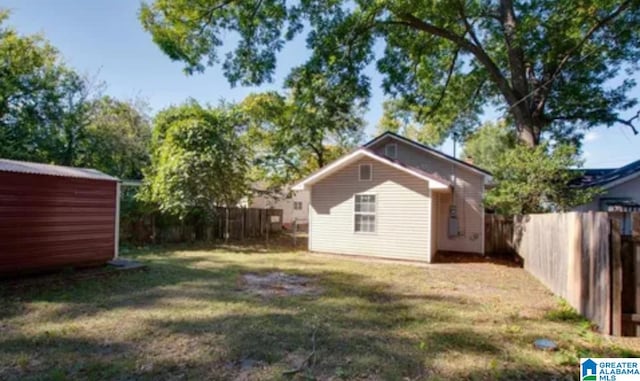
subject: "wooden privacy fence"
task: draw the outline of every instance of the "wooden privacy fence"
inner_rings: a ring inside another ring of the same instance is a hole
[[[512,241],[513,237],[513,232],[514,220],[513,218],[492,214],[487,214],[485,217],[485,252],[494,255],[500,255],[498,256],[514,254],[514,246]]]
[[[540,214],[517,216],[512,219],[493,216],[485,219],[488,223],[485,246],[488,254],[502,254],[509,251],[517,253],[522,259],[524,269],[536,277],[552,291],[563,298],[581,314],[596,323],[601,332],[616,335],[640,335],[640,292],[638,288],[640,269],[640,214],[595,212],[579,213],[570,213]],[[633,235],[620,234],[624,219],[633,220]]]
[[[614,321],[613,334],[627,336],[640,336],[640,213],[616,213],[611,213],[614,218],[613,228],[616,233],[611,240],[617,245],[613,253],[613,275],[614,287],[613,310],[622,316],[614,315]],[[617,239],[620,228],[624,224],[630,224],[631,228]],[[621,289],[621,293],[615,293],[617,289]]]
[[[122,241],[139,244],[152,243],[170,243],[224,239],[239,240],[255,238],[263,238],[268,239],[270,235],[279,234],[282,229],[283,210],[279,209],[235,208],[218,208],[214,219],[208,221],[196,218],[188,218],[182,221],[174,217],[162,215],[158,213],[151,213],[138,216],[121,221],[120,229]]]

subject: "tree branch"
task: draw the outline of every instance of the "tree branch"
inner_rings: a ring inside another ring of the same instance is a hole
[[[208,25],[209,26],[213,21],[213,17],[215,12],[234,2],[235,0],[226,0],[206,10],[205,11],[204,21],[196,34],[197,36],[201,36]]]
[[[518,101],[518,99],[514,93],[508,82],[498,67],[483,49],[473,43],[465,38],[447,29],[439,27],[421,20],[410,14],[402,13],[396,16],[403,21],[392,21],[392,23],[405,25],[424,32],[443,38],[452,42],[461,48],[473,54],[487,70],[494,83],[496,84],[510,105]]]
[[[636,114],[636,115],[626,120],[618,118],[615,120],[619,123],[625,125],[630,128],[633,131],[634,135],[638,135],[639,133],[635,125],[633,124],[635,120],[636,120],[640,119],[640,109]]]
[[[631,1],[627,0],[621,4],[618,8],[592,26],[578,43],[573,47],[567,51],[567,52],[561,60],[551,77],[553,80],[564,68],[564,67],[575,52],[579,50],[595,33],[611,21],[617,17],[625,10],[630,6]]]
[[[500,0],[500,21],[504,35],[511,74],[512,85],[517,93],[519,99],[524,96],[529,92],[528,82],[526,76],[526,69],[524,61],[524,53],[517,36],[517,20],[512,0]]]
[[[440,106],[444,98],[454,71],[457,60],[458,55],[460,50],[458,47],[455,51],[450,65],[447,74],[446,80],[439,97],[435,104],[431,109],[425,116],[428,117],[434,114]]]
[[[467,33],[469,34],[473,41],[475,45],[476,45],[481,49],[485,50],[484,49],[473,29],[473,26],[469,22],[464,8],[464,4],[461,0],[461,2],[459,2],[459,12]]]
[[[320,148],[319,148],[314,145],[315,144],[309,143],[308,144],[309,148],[315,153],[316,157],[316,161],[318,165],[318,167],[323,167],[324,165],[324,154],[322,145]]]
[[[639,135],[638,127],[636,126],[637,122],[635,121],[640,121],[640,109],[633,117],[628,119],[616,118],[609,119],[610,122],[618,123],[626,126],[630,128],[635,135]],[[550,121],[554,121],[558,120],[565,121],[572,121],[584,119],[587,119],[587,116],[583,114],[572,114],[570,115],[562,115],[553,117],[548,119]],[[600,112],[605,113],[608,111],[606,110],[595,110],[590,113],[596,113]]]

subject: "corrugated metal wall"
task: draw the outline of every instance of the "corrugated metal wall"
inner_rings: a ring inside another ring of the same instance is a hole
[[[106,262],[114,257],[117,182],[109,181],[4,172],[0,172],[0,273],[10,273],[59,267],[96,264]]]

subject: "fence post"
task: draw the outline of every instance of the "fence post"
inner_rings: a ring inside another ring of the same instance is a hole
[[[640,314],[640,213],[635,212],[631,214],[632,228],[632,240],[633,250],[632,252],[633,256],[632,263],[634,264],[633,271],[633,283],[635,290],[635,297],[634,314]],[[640,324],[635,324],[635,335],[636,337],[640,336]]]
[[[611,299],[612,303],[611,312],[611,334],[615,336],[621,336],[622,332],[622,272],[621,249],[621,223],[620,219],[613,217],[611,220],[611,244],[610,248],[611,252],[611,264],[612,268],[611,281]]]
[[[294,249],[297,245],[297,219],[294,219],[293,222],[292,227],[293,237],[293,241]]]
[[[152,234],[152,242],[153,244],[157,244],[157,239],[156,222],[155,213],[154,213],[152,214],[151,215]]]
[[[230,230],[230,211],[228,207],[225,207],[225,231],[224,238],[225,242],[228,242],[229,238]]]
[[[582,246],[583,234],[582,213],[571,213],[568,215],[573,217],[574,221],[569,224],[568,260],[567,294],[569,298],[569,303],[581,313],[584,313],[582,301],[585,297],[584,292],[584,280],[582,276]]]
[[[245,224],[246,208],[242,207],[241,210],[241,231],[240,233],[241,237],[241,241],[244,241],[245,235]]]
[[[266,244],[268,248],[269,242],[269,234],[271,229],[271,225],[270,216],[271,216],[270,209],[267,209],[266,213],[265,211],[266,219]]]

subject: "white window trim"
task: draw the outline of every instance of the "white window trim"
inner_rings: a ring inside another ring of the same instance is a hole
[[[384,148],[385,156],[395,159],[397,158],[397,144],[395,143],[387,143]],[[388,150],[389,147],[393,147],[393,149],[394,155],[389,155]]]
[[[354,194],[353,199],[353,209],[352,226],[352,230],[354,234],[377,235],[378,229],[378,194],[369,192],[367,193],[360,193]],[[374,231],[372,232],[356,231],[356,214],[365,215],[374,215]],[[375,199],[374,204],[375,212],[356,212],[356,196],[374,196]]]
[[[358,169],[358,175],[359,181],[369,182],[373,180],[373,169],[372,164],[359,164]],[[368,166],[369,168],[370,179],[362,179],[361,174],[361,167],[364,167],[362,166]]]

